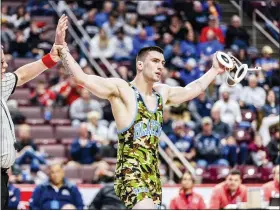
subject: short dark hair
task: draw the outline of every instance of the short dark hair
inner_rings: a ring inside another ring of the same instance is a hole
[[[181,182],[182,181],[185,174],[188,174],[190,176],[193,183],[194,184],[195,183],[195,179],[193,175],[192,176],[191,172],[187,171],[185,171],[182,176],[181,178]]]
[[[231,175],[239,175],[241,178],[241,174],[240,170],[236,169],[232,169],[229,173],[228,176]]]
[[[162,54],[163,54],[163,51],[160,47],[156,46],[152,46],[148,47],[145,47],[139,50],[138,55],[137,53],[136,61],[140,60],[144,60],[143,59],[146,55],[148,52],[152,51],[156,51]]]

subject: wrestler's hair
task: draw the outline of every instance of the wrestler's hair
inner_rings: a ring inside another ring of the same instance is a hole
[[[145,58],[148,52],[152,51],[156,51],[162,54],[163,54],[163,50],[160,47],[156,46],[152,46],[150,47],[145,47],[139,50],[139,51],[136,58],[136,62],[139,61],[143,61]]]

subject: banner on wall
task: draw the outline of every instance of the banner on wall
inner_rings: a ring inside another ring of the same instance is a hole
[[[84,203],[86,206],[90,204],[95,196],[98,192],[102,186],[100,185],[78,185],[78,187],[82,195]],[[167,186],[163,187],[162,201],[162,205],[164,208],[168,208],[171,201],[174,197],[178,196],[180,186],[178,185],[171,185]],[[19,209],[28,209],[29,207],[29,200],[31,197],[35,186],[33,185],[16,185],[21,191],[21,201],[19,207]],[[214,185],[199,185],[194,188],[194,192],[201,194],[205,201],[206,205],[208,205]],[[249,185],[247,186],[254,187],[259,187],[262,185]]]

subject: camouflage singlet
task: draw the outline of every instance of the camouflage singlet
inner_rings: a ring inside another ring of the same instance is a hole
[[[130,127],[119,132],[118,136],[119,140],[118,145],[118,149],[117,162],[115,176],[115,192],[128,208],[132,208],[137,203],[145,198],[151,198],[159,209],[161,202],[161,196],[162,194],[160,177],[158,165],[159,166],[158,150],[159,138],[161,133],[163,120],[162,116],[163,112],[163,104],[162,97],[157,92],[153,91],[157,98],[157,108],[153,111],[148,110],[142,97],[138,90],[131,84],[129,84],[135,93],[137,105],[136,110],[137,108],[136,116]]]

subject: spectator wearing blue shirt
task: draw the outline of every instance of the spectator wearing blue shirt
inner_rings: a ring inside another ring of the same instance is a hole
[[[14,186],[13,184],[9,183],[8,187],[9,195],[8,209],[11,210],[17,210],[18,208],[18,207],[20,200],[20,189]]]
[[[188,17],[193,27],[196,32],[196,33],[200,34],[202,28],[208,25],[208,19],[209,13],[203,10],[203,7],[201,2],[199,1],[194,1],[193,4],[193,9],[192,13],[188,14],[186,14]]]
[[[171,134],[168,136],[169,138],[180,152],[183,153],[184,157],[188,160],[191,161],[194,157],[196,153],[195,152],[194,144],[193,142],[193,138],[189,135],[187,133],[187,129],[185,123],[182,121],[176,121],[178,122],[174,122],[174,134]]]
[[[49,210],[56,209],[56,210],[60,209],[66,205],[70,204],[76,208],[74,209],[83,209],[84,205],[83,200],[81,194],[76,185],[72,184],[68,180],[64,178],[64,172],[63,168],[61,164],[55,163],[49,166],[49,181],[38,186],[35,189],[30,200],[30,209],[35,210]]]
[[[109,13],[112,11],[113,7],[113,3],[109,1],[105,1],[103,5],[103,9],[102,12],[96,14],[95,21],[98,27],[102,27],[103,24],[109,20]]]
[[[182,86],[185,86],[190,83],[197,79],[202,75],[200,71],[197,67],[197,63],[195,59],[193,58],[189,58],[186,62],[185,64],[185,68],[178,73],[177,76],[182,82]]]
[[[222,121],[221,119],[220,112],[219,108],[212,108],[211,112],[211,116],[213,120],[213,132],[218,135],[220,139],[222,139],[228,137],[232,133],[231,129],[228,124]]]
[[[280,107],[278,101],[276,100],[275,93],[273,90],[269,90],[267,96],[266,102],[264,106],[263,107],[264,115],[265,117],[273,115],[279,115],[280,111]]]
[[[80,126],[80,132],[79,130],[80,135],[79,137],[75,139],[71,145],[71,149],[70,150],[72,159],[78,163],[83,164],[92,164],[95,160],[95,156],[96,158],[98,151],[99,153],[99,149],[96,143],[91,140],[90,139],[90,135],[88,131],[88,128],[86,123],[82,123]]]
[[[200,123],[203,117],[210,116],[210,112],[213,105],[213,102],[206,96],[205,92],[202,92],[198,97],[191,101],[190,102],[188,108],[191,114],[191,115],[195,122]]]
[[[202,120],[202,133],[199,133],[195,138],[195,147],[197,155],[197,166],[203,167],[204,168],[211,164],[218,165],[228,166],[229,162],[225,159],[221,159],[222,147],[220,141],[220,140],[212,131],[213,124],[211,118],[209,117],[204,117]]]
[[[155,42],[151,40],[148,40],[147,35],[147,33],[145,29],[142,29],[139,34],[134,37],[133,42],[133,48],[132,55],[135,56],[136,56],[140,49],[144,48],[145,47],[154,46],[155,44]]]
[[[186,38],[186,39],[181,42],[180,45],[181,51],[183,56],[187,58],[191,57],[196,58],[197,56],[197,47],[194,41],[195,40],[194,33],[190,31],[190,32],[187,33]]]
[[[197,48],[198,55],[202,60],[206,62],[207,61],[211,60],[212,57],[211,57],[216,51],[220,51],[224,49],[223,45],[216,39],[216,36],[213,30],[208,30],[207,35],[206,33],[207,41],[207,42],[202,43],[198,44],[198,50]]]
[[[169,108],[165,108],[163,114],[163,124],[162,128],[164,132],[167,136],[173,133],[173,130],[172,125],[173,121],[170,116],[170,110]]]
[[[278,59],[270,57],[273,53],[273,49],[269,46],[268,47],[267,45],[262,48],[262,57],[256,60],[255,64],[256,66],[260,66],[262,70],[266,73],[266,77],[271,77],[272,73],[273,70],[279,68],[279,64]]]

